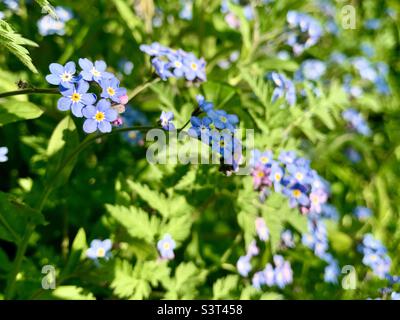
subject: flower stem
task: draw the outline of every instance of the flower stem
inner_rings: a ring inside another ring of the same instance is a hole
[[[0,94],[0,98],[2,98],[12,96],[28,94],[60,94],[59,90],[58,89],[46,88],[29,88],[27,89],[23,89],[12,91],[1,93]]]
[[[128,94],[129,102],[137,95],[141,92],[143,91],[150,86],[160,81],[160,78],[156,78],[156,79],[151,80],[137,87]]]

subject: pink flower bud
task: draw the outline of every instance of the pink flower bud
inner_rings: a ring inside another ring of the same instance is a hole
[[[114,121],[111,123],[115,126],[121,126],[123,123],[123,119],[120,117],[119,117]]]
[[[127,95],[124,95],[119,98],[120,99],[120,103],[125,105],[126,104],[128,103],[129,99]]]

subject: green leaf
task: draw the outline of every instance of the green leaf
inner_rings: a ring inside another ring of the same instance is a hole
[[[233,299],[235,298],[234,294],[238,289],[239,276],[237,275],[228,275],[227,277],[221,278],[216,281],[213,286],[213,299],[219,300],[226,299]]]
[[[192,223],[192,218],[190,214],[189,214],[178,217],[170,219],[167,224],[163,225],[160,229],[160,235],[164,234],[169,233],[172,237],[178,244],[182,242],[187,239],[188,236],[190,235]]]
[[[151,284],[155,287],[165,280],[169,278],[169,273],[170,271],[167,265],[166,261],[161,262],[153,261],[142,262],[136,263],[134,269],[128,261],[124,260],[117,260],[115,266],[115,276],[113,282],[111,283],[111,287],[116,295],[121,298],[140,299],[148,298],[151,292]]]
[[[0,19],[0,45],[5,47],[9,51],[13,54],[26,66],[33,72],[36,73],[38,72],[36,68],[33,64],[29,52],[24,46],[33,46],[37,47],[38,45],[34,42],[30,40],[23,38],[20,34],[16,33],[10,25],[5,21]]]
[[[53,186],[61,185],[66,183],[72,171],[75,164],[75,159],[71,161],[65,166],[63,165],[66,159],[76,148],[79,144],[79,137],[73,120],[69,115],[60,122],[54,130],[50,139],[47,149],[48,165],[46,173],[46,179],[49,183],[53,183]]]
[[[51,15],[54,19],[58,19],[58,17],[55,11],[53,6],[52,6],[48,0],[34,0],[41,6],[42,10],[42,13]]]
[[[0,192],[0,239],[2,239],[16,243],[18,243],[23,236],[25,232],[26,228],[28,224],[33,224],[37,225],[42,224],[46,224],[43,215],[38,211],[31,208],[25,204],[21,202],[16,198],[12,195]]]
[[[8,99],[9,100],[4,100],[0,102],[0,126],[10,123],[26,120],[35,119],[39,117],[43,114],[43,110],[34,104],[30,102],[26,101],[19,101]]]
[[[196,297],[197,291],[196,287],[203,283],[206,277],[206,271],[201,272],[191,261],[187,263],[182,263],[176,268],[174,277],[169,279],[165,284],[168,291],[165,296],[166,299],[192,299]]]
[[[115,220],[119,223],[126,228],[130,236],[144,240],[151,244],[155,243],[155,237],[160,223],[158,218],[154,216],[150,217],[148,213],[139,208],[134,207],[130,207],[106,205],[108,211]]]
[[[251,72],[245,69],[240,69],[242,78],[246,81],[260,102],[266,109],[270,107],[270,91],[268,83],[265,81],[263,76],[259,76],[249,73]]]
[[[78,265],[79,261],[83,259],[85,257],[85,253],[87,248],[86,235],[85,230],[81,227],[78,231],[72,244],[71,251],[65,268],[63,271],[64,274],[67,274],[74,270]]]
[[[58,287],[53,291],[52,292],[52,296],[57,299],[68,300],[95,300],[95,298],[91,292],[86,292],[83,288],[70,285],[72,286],[62,286]]]

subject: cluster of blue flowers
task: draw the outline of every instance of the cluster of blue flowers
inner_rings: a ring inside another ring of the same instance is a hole
[[[290,263],[289,261],[285,261],[281,255],[274,255],[273,260],[275,265],[275,269],[271,263],[267,263],[263,270],[255,272],[252,277],[252,286],[259,290],[264,285],[269,287],[276,286],[282,288],[293,282],[293,274]],[[252,258],[259,255],[260,251],[256,244],[256,240],[253,240],[249,245],[247,249],[246,255],[239,257],[236,266],[240,275],[247,277],[252,270],[251,261]],[[269,231],[263,218],[260,217],[255,220],[257,234],[262,241],[267,241],[269,238]]]
[[[97,263],[99,259],[104,259],[108,260],[111,256],[111,253],[112,243],[110,239],[107,239],[103,241],[98,239],[96,239],[91,242],[90,246],[87,250],[86,252],[86,256],[90,259],[91,259]]]
[[[306,14],[295,11],[289,11],[287,14],[287,21],[289,25],[290,29],[288,36],[287,44],[292,47],[293,51],[295,55],[300,55],[307,49],[317,44],[319,40],[323,33],[322,27],[319,22],[310,16]]]
[[[161,257],[161,259],[167,260],[171,260],[175,257],[173,249],[174,250],[176,246],[175,242],[172,238],[170,234],[165,234],[163,238],[162,239],[158,241],[157,246],[158,249]]]
[[[39,32],[42,36],[54,35],[55,34],[62,36],[65,34],[65,27],[67,22],[73,18],[73,14],[70,9],[58,6],[53,9],[58,17],[58,19],[53,18],[51,15],[46,15],[39,19],[37,23],[38,28]]]
[[[293,272],[289,261],[284,260],[284,258],[280,255],[274,255],[273,259],[275,267],[271,264],[267,263],[264,270],[256,272],[253,276],[252,280],[252,284],[256,289],[260,289],[264,285],[269,286],[267,287],[277,286],[282,289],[287,285],[293,283]]]
[[[232,167],[233,171],[237,170],[242,159],[242,146],[240,141],[235,136],[235,130],[239,121],[237,115],[233,114],[229,114],[223,110],[215,110],[212,102],[207,102],[203,96],[197,96],[198,108],[196,112],[206,114],[202,117],[198,116],[192,116],[190,120],[191,126],[188,131],[189,135],[200,140],[211,147],[214,152],[221,155],[224,164]]]
[[[189,53],[181,49],[175,50],[162,45],[157,42],[155,42],[150,45],[141,45],[139,49],[152,57],[151,61],[154,68],[159,77],[163,80],[167,80],[169,78],[184,78],[189,81],[194,82],[202,82],[206,81],[206,73],[205,69],[206,63],[203,58],[199,59],[192,53]]]
[[[47,75],[46,79],[50,84],[59,86],[59,89],[62,96],[58,101],[57,106],[59,110],[64,111],[71,110],[73,115],[80,118],[84,117],[83,130],[87,133],[92,133],[98,130],[104,133],[111,132],[112,128],[112,124],[121,124],[118,120],[118,113],[125,111],[124,105],[128,102],[127,92],[125,88],[120,87],[119,81],[113,74],[106,71],[106,63],[103,61],[95,61],[94,63],[87,59],[79,59],[79,64],[82,69],[80,73],[76,75],[76,66],[74,62],[69,62],[64,66],[53,62],[49,67],[51,74]],[[100,99],[98,102],[96,94],[89,92],[90,84],[95,84],[101,88]]]
[[[370,267],[375,275],[382,279],[386,278],[390,275],[391,261],[390,257],[387,254],[387,250],[385,246],[378,240],[374,238],[372,234],[366,234],[363,238],[362,243],[359,247],[359,251],[363,254],[363,262],[366,266]]]
[[[291,207],[298,207],[302,213],[321,213],[323,206],[327,201],[329,193],[328,183],[319,176],[317,172],[310,167],[310,162],[303,158],[297,157],[295,151],[284,151],[280,153],[278,160],[274,160],[272,151],[267,151],[262,153],[258,150],[254,150],[252,156],[251,163],[254,188],[259,191],[263,195],[268,195],[272,186],[276,192],[280,192],[288,197]]]
[[[371,135],[371,131],[368,125],[368,124],[363,117],[359,112],[352,108],[349,108],[342,113],[344,120],[346,120],[350,129],[354,130],[362,135],[366,136],[370,136]]]
[[[390,90],[386,80],[388,73],[388,67],[386,63],[380,62],[374,64],[370,62],[367,58],[363,57],[356,57],[352,59],[352,63],[354,67],[357,71],[362,79],[367,81],[373,84],[379,93],[384,94],[390,94]]]

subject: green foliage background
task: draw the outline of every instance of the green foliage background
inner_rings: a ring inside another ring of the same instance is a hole
[[[120,0],[56,1],[51,4],[72,8],[75,18],[67,24],[65,36],[40,36],[36,24],[43,14],[39,4],[52,14],[48,1],[20,1],[22,10],[0,21],[0,93],[17,89],[16,82],[22,80],[37,88],[46,88],[45,76],[51,62],[65,63],[82,57],[105,60],[113,71],[117,71],[120,59],[129,59],[135,66],[131,75],[123,77],[122,84],[130,93],[153,77],[149,59],[139,49],[140,44],[156,41],[171,47],[192,51],[206,60],[208,81],[197,88],[175,80],[152,84],[134,98],[132,105],[145,112],[154,125],[161,110],[174,111],[178,128],[187,121],[196,104],[195,95],[201,93],[217,107],[239,115],[241,127],[256,129],[256,146],[261,149],[271,149],[277,154],[282,150],[293,150],[312,160],[312,165],[332,186],[331,202],[341,212],[339,221],[328,225],[331,250],[341,265],[355,265],[359,287],[348,291],[323,281],[324,263],[298,241],[296,248],[284,252],[294,271],[294,284],[283,289],[255,290],[248,279],[240,277],[236,270],[236,261],[255,235],[254,220],[259,213],[265,218],[271,233],[271,240],[263,248],[259,268],[276,252],[280,252],[279,237],[284,227],[293,228],[297,241],[307,229],[305,217],[290,209],[286,199],[278,195],[271,196],[264,205],[259,204],[250,177],[226,176],[218,171],[218,166],[200,165],[150,165],[145,158],[146,148],[130,146],[118,135],[102,136],[64,165],[65,160],[85,138],[80,120],[56,110],[57,95],[20,95],[0,99],[0,146],[7,145],[10,151],[9,162],[0,164],[0,297],[24,299],[200,299],[362,299],[378,296],[378,289],[385,286],[362,263],[356,247],[364,233],[371,232],[384,242],[393,261],[392,273],[399,273],[400,227],[399,223],[400,91],[400,21],[388,15],[384,8],[391,7],[400,15],[400,3],[395,0],[369,0],[338,3],[338,13],[344,4],[353,4],[357,11],[357,29],[340,31],[340,36],[325,35],[321,41],[301,56],[287,61],[277,59],[277,53],[286,47],[282,39],[288,9],[311,13],[323,22],[325,18],[313,1],[283,0],[263,7],[255,0],[256,15],[252,21],[247,21],[240,6],[231,6],[242,22],[240,30],[234,30],[227,25],[220,10],[220,0],[195,0],[193,7],[193,20],[179,19],[180,1]],[[279,103],[271,104],[272,85],[263,78],[268,71],[282,71],[291,77],[305,58],[315,58],[326,62],[334,49],[356,57],[364,41],[376,48],[376,60],[389,64],[391,95],[382,97],[371,86],[360,99],[350,99],[341,87],[342,76],[347,70],[332,67],[328,72],[329,83],[319,83],[323,95],[319,98],[310,93],[291,108],[279,108]],[[374,135],[368,138],[347,131],[340,112],[351,106],[357,107],[367,118]],[[89,243],[96,238],[113,240],[113,258],[97,267],[84,256]],[[168,263],[157,261],[156,243],[166,233],[170,233],[177,243],[176,258]],[[56,266],[57,290],[41,290],[42,266]],[[352,211],[359,204],[373,209],[374,216],[363,224],[353,218]],[[235,50],[240,50],[240,59],[227,70],[219,68],[217,62]],[[364,159],[358,164],[352,164],[342,153],[349,145],[358,150]],[[373,17],[381,18],[383,27],[378,31],[364,30],[361,22]],[[26,252],[15,275],[15,261],[29,229],[33,233],[26,242]],[[162,27],[151,27],[156,6],[163,10]],[[17,282],[12,290],[7,285],[14,276]]]

